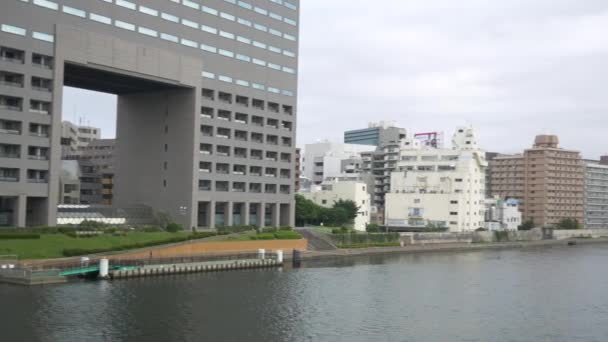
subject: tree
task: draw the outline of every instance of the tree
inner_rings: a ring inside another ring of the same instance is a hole
[[[296,224],[302,226],[308,224],[319,224],[320,222],[321,207],[310,200],[301,195],[296,194]]]
[[[559,221],[555,228],[557,229],[564,230],[569,230],[580,229],[581,227],[580,223],[576,219],[568,218],[564,218]]]
[[[518,230],[524,230],[522,231],[529,230],[533,229],[535,224],[534,223],[533,219],[530,219],[524,222],[519,226],[518,225]]]
[[[357,217],[360,207],[356,205],[355,201],[349,200],[344,200],[340,199],[340,200],[334,202],[332,209],[338,212],[334,214],[339,216],[342,222],[338,224],[350,224],[354,223],[354,219]]]

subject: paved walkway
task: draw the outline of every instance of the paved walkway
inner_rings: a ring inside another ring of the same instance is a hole
[[[297,230],[304,238],[308,240],[308,250],[317,251],[327,251],[336,250],[337,248],[330,240],[328,237],[310,228],[299,228],[295,230]]]

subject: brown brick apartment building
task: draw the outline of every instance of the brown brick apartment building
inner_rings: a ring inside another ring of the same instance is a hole
[[[559,141],[557,136],[551,135],[538,135],[535,140],[534,146],[530,149],[526,149],[523,154],[513,155],[501,155],[494,158],[491,162],[490,181],[493,195],[503,198],[513,198],[521,200],[520,206],[524,220],[532,219],[537,226],[554,225],[564,218],[576,219],[579,223],[584,223],[584,168],[580,152],[559,148]]]

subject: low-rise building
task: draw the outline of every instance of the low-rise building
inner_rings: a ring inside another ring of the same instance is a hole
[[[485,200],[485,228],[490,231],[516,231],[522,223],[522,215],[519,209],[519,202],[514,199],[503,200],[498,198],[489,198]]]
[[[402,141],[397,164],[397,171],[391,172],[390,192],[386,194],[385,215],[385,224],[392,230],[422,230],[430,228],[442,228],[454,232],[472,231],[484,227],[485,199],[485,173],[487,165],[484,152],[478,148],[473,128],[458,128],[452,139],[452,148],[431,148],[422,145],[420,141],[414,138],[407,138]]]
[[[365,231],[367,226],[370,222],[370,214],[371,210],[370,203],[370,196],[367,189],[367,185],[363,182],[357,181],[326,181],[320,186],[314,187],[311,192],[301,193],[301,195],[324,207],[331,208],[336,201],[341,200],[351,200],[359,207],[359,211],[354,223],[354,230]]]

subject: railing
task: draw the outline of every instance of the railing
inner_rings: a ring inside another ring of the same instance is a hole
[[[19,177],[12,177],[0,176],[0,181],[7,182],[17,182],[19,181]]]
[[[48,181],[47,179],[33,178],[28,178],[28,183],[47,183]]]
[[[21,111],[22,109],[22,107],[21,106],[17,106],[4,104],[0,104],[0,109],[11,110],[17,111]]]
[[[23,82],[15,82],[3,80],[0,80],[0,84],[14,87],[23,88],[24,85]]]
[[[46,156],[29,155],[28,155],[28,159],[33,160],[48,160],[48,157]]]
[[[16,159],[20,158],[20,154],[18,153],[6,153],[0,152],[0,158],[12,158]]]
[[[0,128],[0,133],[9,134],[15,134],[17,135],[21,134],[21,131],[17,129],[10,129]]]
[[[0,60],[9,62],[14,63],[20,64],[24,64],[24,59],[22,58],[12,58],[4,56],[0,56]]]

